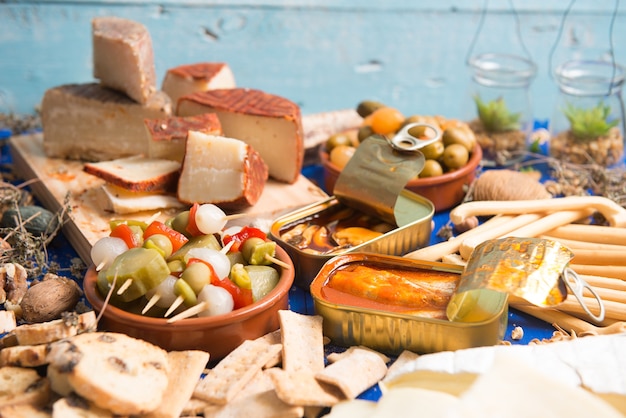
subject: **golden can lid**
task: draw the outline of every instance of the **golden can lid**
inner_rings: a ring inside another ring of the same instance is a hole
[[[424,166],[425,158],[419,149],[440,139],[441,135],[440,129],[432,125],[420,123],[414,123],[406,126],[390,139],[380,135],[373,135],[362,141],[340,174],[334,186],[334,194],[339,201],[345,205],[354,208],[391,224],[400,226],[396,214],[398,199],[406,185],[409,181],[419,175]]]

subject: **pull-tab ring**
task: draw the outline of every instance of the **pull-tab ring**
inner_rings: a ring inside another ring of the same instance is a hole
[[[442,136],[441,129],[437,126],[425,123],[411,123],[408,124],[395,134],[391,139],[387,138],[388,141],[392,148],[398,151],[409,152],[416,151],[428,145],[441,140]]]
[[[585,312],[595,321],[602,322],[605,316],[605,308],[602,300],[595,290],[571,268],[566,268],[562,275],[565,283],[582,307]],[[600,311],[598,315],[593,314],[585,302],[583,296],[583,292],[585,288],[588,289],[596,300]]]

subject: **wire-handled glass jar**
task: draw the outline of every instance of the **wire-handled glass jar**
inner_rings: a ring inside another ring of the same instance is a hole
[[[613,166],[622,162],[624,157],[624,147],[625,117],[622,97],[622,88],[624,81],[624,67],[607,61],[593,60],[572,60],[564,63],[555,69],[555,79],[559,87],[559,94],[556,107],[550,123],[551,138],[549,143],[550,155],[562,161],[578,164],[596,164],[606,167]]]
[[[469,124],[474,132],[483,152],[483,166],[509,166],[523,159],[528,146],[527,141],[533,125],[529,87],[536,74],[537,69],[535,63],[529,59],[520,56],[500,53],[486,53],[472,57],[468,63],[472,71],[471,96],[473,110]]]

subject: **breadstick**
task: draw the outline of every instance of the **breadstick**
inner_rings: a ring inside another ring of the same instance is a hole
[[[569,239],[558,237],[554,235],[551,235],[551,231],[548,231],[548,233],[540,235],[539,237],[544,239],[548,239],[559,242],[563,245],[571,249],[571,250],[582,249],[608,250],[611,251],[620,250],[626,252],[626,245],[608,244],[581,241],[578,236],[577,239]]]
[[[621,321],[626,321],[626,305],[625,303],[608,300],[603,300],[605,311],[605,319],[613,319]],[[579,315],[587,315],[577,299],[569,294],[565,301],[562,302],[556,307],[561,311],[572,314]],[[597,300],[593,297],[583,297],[584,303],[588,306],[591,311],[595,311],[597,308]]]
[[[572,210],[567,210],[551,213],[532,223],[517,229],[501,237],[535,237],[557,226],[568,224],[587,217],[593,214],[593,209],[583,208],[582,209]]]
[[[618,279],[622,280],[626,280],[626,266],[602,265],[593,265],[577,264],[573,263],[569,265],[573,270],[580,274],[586,275],[599,276]]]
[[[578,249],[574,250],[574,258],[572,259],[572,263],[589,265],[603,265],[622,266],[626,266],[626,247],[621,250],[604,250],[582,249]]]
[[[438,261],[443,257],[457,252],[464,239],[481,233],[489,229],[508,222],[514,217],[512,216],[495,216],[482,224],[446,241],[428,246],[403,255],[408,258],[429,261]]]
[[[603,288],[617,290],[626,292],[626,281],[614,278],[600,276],[588,275],[579,274],[579,277],[583,279],[588,284],[594,288]]]
[[[626,228],[622,227],[596,225],[576,224],[571,224],[558,227],[552,230],[547,232],[547,234],[555,237],[576,240],[585,240],[583,241],[605,244],[621,245],[626,246]]]
[[[560,311],[554,308],[540,308],[520,299],[519,301],[511,299],[510,300],[511,307],[554,325],[555,323],[559,327],[565,330],[574,332],[578,334],[585,332],[598,332],[599,327],[581,319]]]

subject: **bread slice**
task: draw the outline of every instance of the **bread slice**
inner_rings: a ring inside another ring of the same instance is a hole
[[[94,77],[100,80],[102,85],[122,92],[138,103],[145,104],[156,91],[156,76],[151,36],[146,27],[140,23],[122,18],[110,16],[97,17],[92,20],[93,68]]]
[[[20,404],[16,405],[8,405],[0,408],[0,417],[21,418],[51,418],[52,414],[45,409],[40,408],[27,404]]]
[[[206,113],[216,113],[221,123],[224,136],[241,140],[252,146],[260,155],[269,168],[269,176],[281,182],[294,183],[300,175],[304,156],[303,133],[300,108],[293,102],[285,98],[258,90],[239,88],[232,89],[219,89],[187,95],[180,98],[177,105],[177,112],[181,117]]]
[[[40,344],[36,345],[21,345],[3,348],[0,352],[0,367],[8,366],[23,367],[38,367],[46,364],[47,344]]]
[[[168,386],[169,365],[166,351],[143,340],[130,337],[124,334],[107,332],[92,332],[80,334],[70,339],[51,344],[48,362],[59,371],[66,374],[68,383],[77,394],[98,406],[119,415],[130,415],[143,414],[156,410]]]
[[[36,407],[41,407],[47,404],[51,397],[50,385],[48,379],[40,376],[35,369],[8,366],[0,367],[0,407],[5,407],[9,405],[20,405],[27,404]]]
[[[189,131],[195,131],[217,135],[222,135],[221,125],[217,116],[212,113],[207,113],[194,116],[182,117],[173,116],[168,118],[154,119],[149,119],[143,120],[148,133],[148,157],[153,158],[169,159],[181,162],[184,158],[186,138]]]
[[[183,162],[178,187],[178,199],[182,202],[190,204],[197,203],[212,203],[226,209],[239,209],[251,206],[257,202],[261,195],[268,177],[268,169],[261,157],[250,145],[236,139],[190,131],[187,140],[185,158]]]
[[[171,68],[166,72],[161,89],[171,98],[175,115],[176,113],[176,107],[179,97],[193,93],[206,91],[214,89],[228,89],[236,87],[235,78],[232,71],[227,63],[217,62],[200,62],[191,64],[183,65]]]
[[[194,390],[209,360],[209,353],[197,350],[188,350],[186,351],[173,351],[168,353],[168,360],[170,368],[169,385],[163,398],[159,406],[153,411],[143,416],[143,418],[169,418],[180,417],[188,401],[190,400]]]
[[[126,190],[141,192],[175,192],[180,172],[180,163],[169,159],[157,159],[140,156],[128,157],[105,161],[85,163],[84,167],[84,171],[103,179],[107,182]]]
[[[56,341],[76,335],[83,332],[96,329],[96,317],[94,311],[89,311],[81,314],[72,313],[67,315],[63,318],[42,323],[20,325],[12,331],[16,338],[19,345],[33,345],[44,344]]]
[[[71,394],[55,401],[52,406],[52,418],[112,418],[116,417],[112,412],[101,408],[75,394]]]

